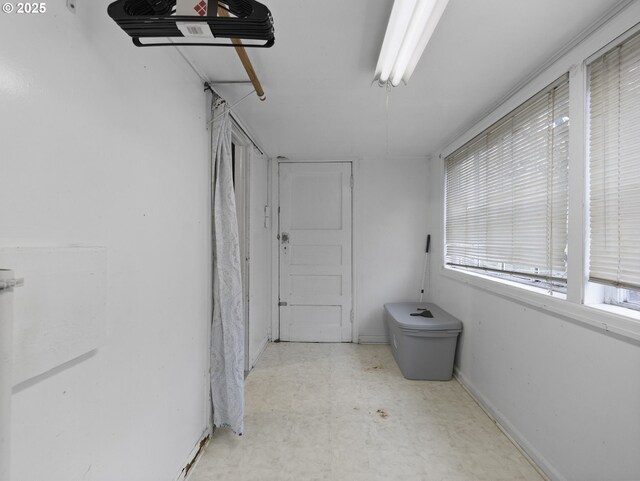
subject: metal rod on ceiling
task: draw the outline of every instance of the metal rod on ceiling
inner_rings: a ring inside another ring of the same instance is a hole
[[[246,71],[257,94],[261,101],[265,101],[266,96],[259,80],[254,70],[247,53],[240,40],[236,38],[231,38],[231,41],[242,64]],[[218,7],[218,15],[227,17],[229,16],[228,11],[221,7]]]
[[[209,84],[214,85],[245,85],[252,84],[252,82],[250,81],[238,80],[240,81],[214,81],[208,82]]]

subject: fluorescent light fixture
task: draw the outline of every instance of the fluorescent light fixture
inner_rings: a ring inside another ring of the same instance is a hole
[[[401,80],[406,84],[411,76],[447,5],[449,0],[394,0],[393,6],[379,58],[374,79],[382,86],[390,84],[395,87],[399,85]]]

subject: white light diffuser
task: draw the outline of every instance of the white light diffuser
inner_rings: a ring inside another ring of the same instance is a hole
[[[374,80],[382,86],[389,84],[395,87],[399,85],[401,80],[406,84],[411,76],[415,67],[435,29],[447,5],[449,0],[395,0],[390,17],[376,69]]]

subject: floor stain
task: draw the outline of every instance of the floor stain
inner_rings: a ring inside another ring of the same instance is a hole
[[[384,369],[384,365],[374,365],[376,366],[369,367],[364,370],[369,372],[373,371],[382,370]]]
[[[389,415],[386,410],[382,409],[378,409],[376,412],[381,418],[386,419]]]

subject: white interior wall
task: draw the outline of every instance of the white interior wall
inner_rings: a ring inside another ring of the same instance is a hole
[[[427,157],[412,159],[364,160],[359,163],[356,173],[355,202],[355,222],[356,310],[359,343],[387,343],[387,337],[383,320],[383,305],[388,302],[415,301],[419,299],[422,276],[427,231],[426,218],[427,192]]]
[[[463,275],[453,276],[443,271],[444,213],[444,161],[435,158],[429,165],[428,225],[435,234],[432,238],[434,261],[431,272],[432,300],[463,321],[464,329],[458,346],[457,373],[463,382],[554,481],[624,481],[640,479],[640,412],[637,407],[640,396],[640,343],[588,325],[580,320],[583,309],[566,301],[566,315],[560,314],[541,294],[535,303],[527,302],[528,295],[516,300],[508,289],[489,288],[487,283],[465,281]],[[636,4],[604,26],[533,81],[503,106],[456,142],[461,144],[570,68],[573,82],[581,82],[579,66],[583,60],[632,26],[640,13],[640,4]],[[583,205],[580,192],[571,194],[573,208],[570,221],[576,227],[576,210]],[[581,126],[582,115],[580,102],[572,102],[572,125]],[[583,171],[575,164],[581,162],[582,155],[571,158],[573,173]],[[569,236],[578,236],[578,244],[583,232],[574,229]],[[584,181],[574,177],[574,187]],[[578,141],[583,137],[577,135],[571,138]]]
[[[637,455],[640,444],[640,414],[637,408],[640,397],[640,347],[636,344],[544,312],[451,280],[439,275],[433,297],[436,303],[463,321],[464,330],[458,352],[457,372],[463,382],[549,476],[552,480],[597,481],[606,480],[623,481],[640,479],[640,462]]]
[[[211,281],[210,268],[210,191],[205,98],[200,81],[189,69],[175,50],[164,48],[136,48],[115,23],[105,20],[108,1],[77,1],[77,14],[70,13],[62,2],[47,2],[47,14],[2,15],[3,46],[0,50],[0,208],[0,246],[80,244],[107,247],[107,316],[102,345],[72,362],[15,387],[13,399],[13,481],[67,481],[73,479],[100,481],[174,481],[208,425],[207,371]]]
[[[78,14],[72,15],[60,4],[48,3],[48,15],[3,17],[3,35],[17,40],[0,51],[0,83],[2,144],[0,148],[0,246],[69,244],[102,245],[108,248],[108,317],[103,346],[59,370],[18,387],[14,396],[14,479],[22,481],[84,479],[173,480],[206,426],[207,329],[210,317],[209,190],[203,86],[171,49],[136,49],[114,23],[104,22],[107,2],[78,2]],[[640,442],[637,401],[640,397],[637,345],[457,282],[441,275],[436,263],[432,270],[433,299],[466,322],[459,357],[460,373],[506,423],[565,479],[632,479],[639,477],[633,448]],[[382,308],[383,303],[418,298],[426,233],[434,234],[433,247],[441,249],[441,172],[432,169],[428,178],[426,159],[361,162],[358,170],[356,219],[357,311],[361,342],[385,342]],[[430,222],[424,223],[427,204]]]

